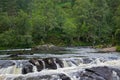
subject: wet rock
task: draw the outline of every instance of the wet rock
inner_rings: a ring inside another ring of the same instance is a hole
[[[7,57],[18,57],[18,54],[9,54],[11,55]]]
[[[94,72],[94,74],[95,74],[102,77],[106,80],[112,80],[112,70],[108,67],[94,67],[90,69],[88,69]],[[106,75],[106,73],[107,73],[107,74]]]
[[[57,66],[55,62],[54,63],[54,58],[44,58],[43,60],[45,64],[45,68],[48,69],[57,69]]]
[[[23,76],[20,76],[13,79],[12,80],[25,80]],[[8,79],[9,80],[9,79]],[[11,80],[11,79],[10,80]]]
[[[63,80],[71,80],[69,77],[64,74],[59,74],[60,79]]]
[[[33,64],[33,65],[37,67],[37,71],[40,71],[44,69],[44,68],[47,69],[57,69],[57,65],[58,66],[62,68],[64,67],[64,65],[62,61],[60,59],[56,58],[45,58],[41,59],[32,59],[28,61]]]
[[[35,76],[37,75],[22,77],[24,76],[20,76],[13,79],[14,80],[71,80],[69,77],[64,74],[53,74],[49,75],[41,75]]]
[[[85,69],[85,72],[82,72],[80,75],[81,79],[80,77],[80,80],[113,80],[112,75],[113,75],[112,70],[111,68],[107,67],[92,67],[94,68]]]
[[[93,60],[89,58],[85,57],[87,58],[83,58],[83,63],[86,64],[91,63]]]
[[[119,77],[120,77],[120,69],[112,68],[111,69],[116,72]]]
[[[45,45],[40,45],[33,48],[32,49],[33,52],[46,51],[62,51],[67,50],[65,48],[56,46],[54,45],[47,44]]]
[[[26,64],[23,64],[22,70],[22,74],[25,74],[33,72],[33,68],[32,64],[31,64],[27,62]]]
[[[37,71],[40,71],[44,69],[44,65],[42,61],[43,60],[36,59],[32,59],[28,61],[33,64],[35,67],[36,65]]]
[[[56,63],[60,66],[59,67],[63,68],[64,66],[63,62],[61,62],[63,61],[57,58],[55,58]]]
[[[12,61],[4,60],[0,60],[0,68],[6,68],[12,66],[14,66],[16,64]]]
[[[43,80],[41,79],[46,80],[50,80],[51,76],[50,76],[44,75],[46,76],[37,76],[29,77],[25,80],[41,80],[39,79]]]
[[[62,61],[58,58],[44,58],[43,60],[45,64],[45,68],[52,69],[57,69],[57,65],[58,66],[62,68],[64,67],[64,65]]]

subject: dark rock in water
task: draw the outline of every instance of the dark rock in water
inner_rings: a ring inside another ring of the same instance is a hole
[[[59,59],[57,58],[55,58],[55,62],[59,65],[59,67],[63,68],[64,66],[63,62]]]
[[[44,69],[44,65],[42,61],[43,60],[36,59],[32,59],[28,61],[33,64],[35,67],[36,65],[37,71],[40,71]]]
[[[32,49],[33,52],[46,51],[62,51],[67,50],[65,48],[52,45],[48,44],[44,45],[40,45],[33,48]]]
[[[38,63],[37,65],[36,63],[37,71],[39,71],[43,70],[45,66],[42,60],[38,60],[39,65]]]
[[[44,68],[47,69],[57,69],[57,65],[58,66],[62,68],[64,67],[64,65],[62,61],[60,59],[56,58],[45,58],[41,59],[32,59],[28,61],[33,64],[33,65],[37,67],[37,71],[40,71],[44,69]]]
[[[112,68],[111,69],[116,72],[119,77],[120,77],[120,69]]]
[[[108,67],[92,67],[94,68],[89,69],[95,73],[93,74],[95,74],[102,77],[106,80],[112,80],[112,70]],[[107,73],[107,74],[106,75],[106,73]]]
[[[52,74],[50,75],[40,75],[36,76],[32,75],[34,76],[24,77],[20,76],[16,78],[12,79],[15,80],[71,80],[69,77],[64,74]]]
[[[37,61],[39,61],[37,59],[33,58],[28,61],[33,64],[35,66]]]
[[[23,64],[22,70],[22,74],[25,74],[33,72],[33,68],[32,64],[31,64],[27,62],[26,64]]]
[[[85,57],[87,58],[83,58],[83,63],[86,64],[93,62],[92,61],[92,59]]]
[[[18,57],[18,54],[9,54],[11,55],[7,57]]]
[[[43,60],[45,64],[45,68],[50,69],[57,69],[57,65],[62,68],[64,67],[64,65],[62,61],[58,58],[44,58]]]
[[[85,68],[85,72],[83,72],[80,74],[81,78],[80,80],[113,80],[112,76],[113,72],[112,74],[112,69],[108,67],[92,67],[94,68],[86,69]]]
[[[6,68],[12,66],[14,66],[16,64],[12,61],[4,60],[0,60],[0,68]]]
[[[45,63],[45,68],[50,69],[57,69],[57,66],[54,61],[54,58],[44,58],[43,60]]]
[[[37,76],[29,77],[25,80],[43,80],[41,79],[46,80],[50,80],[52,77],[50,75],[47,75],[43,76]]]
[[[19,76],[19,77],[12,79],[13,80],[25,80],[23,76]],[[9,79],[8,78],[8,80],[9,80]]]
[[[64,74],[59,74],[60,79],[63,80],[71,80],[69,77]]]

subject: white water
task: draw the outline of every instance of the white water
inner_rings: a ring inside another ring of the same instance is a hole
[[[118,53],[91,53],[96,51],[94,49],[90,50],[92,49],[87,49],[81,48],[83,49],[73,49],[75,54],[71,54],[57,55],[52,55],[54,56],[59,57],[63,62],[65,67],[64,68],[60,68],[58,64],[57,64],[55,60],[54,61],[57,66],[57,70],[49,70],[45,69],[45,64],[43,60],[42,62],[44,66],[44,68],[41,72],[37,72],[37,70],[35,66],[33,68],[34,73],[33,71],[33,73],[29,73],[25,75],[22,75],[21,73],[22,65],[22,61],[16,60],[12,61],[16,64],[15,66],[11,66],[6,68],[1,68],[0,71],[0,80],[15,80],[13,79],[19,76],[23,76],[22,77],[26,78],[34,76],[34,77],[37,76],[47,75],[58,74],[62,74],[60,73],[66,74],[69,78],[70,76],[71,80],[80,80],[80,77],[76,77],[74,73],[75,72],[80,71],[84,71],[84,69],[89,68],[100,66],[107,66],[115,68],[120,69],[120,54]],[[120,80],[120,78],[114,70],[113,72],[113,79],[111,80]],[[91,61],[92,62],[86,63],[85,64],[83,58],[86,58],[87,55],[88,57]],[[55,80],[62,80],[59,77],[54,75],[53,77],[57,77],[57,79]],[[84,57],[79,57],[81,56],[86,56]],[[45,79],[40,79],[43,80],[47,80]],[[47,56],[50,57],[51,55]],[[42,55],[37,55],[40,56]],[[44,57],[43,54],[42,56]],[[38,64],[37,62],[36,64]],[[24,80],[26,80],[25,78]],[[63,56],[65,57],[62,57]],[[23,61],[24,63],[24,60]],[[76,74],[77,76],[77,73]]]

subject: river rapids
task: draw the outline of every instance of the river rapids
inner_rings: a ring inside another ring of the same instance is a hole
[[[65,52],[60,52],[66,54],[50,54],[52,53],[46,54],[40,54],[36,53],[32,55],[20,55],[21,57],[23,56],[27,58],[24,60],[0,60],[0,80],[120,80],[120,53],[116,52],[110,52],[102,53],[97,51],[99,51],[98,49],[88,48],[66,48],[69,50]],[[9,55],[1,55],[0,58],[6,57]]]

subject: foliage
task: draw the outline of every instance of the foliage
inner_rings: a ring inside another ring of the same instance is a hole
[[[120,44],[120,29],[117,29],[115,33],[115,36],[116,42],[119,46]]]
[[[120,0],[11,0],[13,1],[7,0],[1,0],[0,3],[0,47],[16,48],[29,47],[36,45],[50,43],[58,45],[63,45],[67,46],[68,45],[72,46],[89,45],[109,44],[114,44],[114,40],[116,43],[116,45],[120,45],[120,41],[119,37],[120,33],[119,29],[120,25],[120,16],[119,18],[120,12]]]
[[[120,46],[117,46],[116,49],[116,51],[120,52]]]

